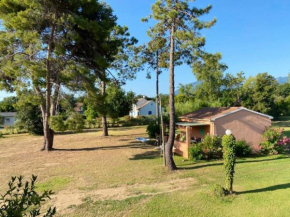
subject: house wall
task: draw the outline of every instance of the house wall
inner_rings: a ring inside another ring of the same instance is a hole
[[[5,121],[4,122],[4,126],[14,126],[15,121],[15,117],[11,116],[12,117],[4,117]]]
[[[209,135],[211,131],[210,126],[210,125],[206,126],[197,126],[191,127],[191,136],[195,137],[196,138],[201,138],[203,139],[208,133]]]
[[[156,103],[153,101],[150,102],[150,103],[139,109],[139,113],[140,111],[139,115],[143,116],[147,116],[150,115],[149,112],[150,112],[150,110],[152,115],[156,116]]]
[[[239,140],[243,139],[247,141],[251,145],[253,152],[259,152],[259,148],[258,146],[261,142],[263,138],[263,133],[267,127],[271,126],[271,119],[245,110],[239,111],[226,116],[216,119],[214,123],[214,135],[224,135],[226,130],[230,129],[235,137]]]

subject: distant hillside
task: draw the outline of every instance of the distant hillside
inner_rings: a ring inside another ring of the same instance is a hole
[[[288,77],[280,77],[276,78],[279,84],[282,84],[288,82]],[[191,84],[194,89],[197,85],[201,84],[201,81],[197,81],[192,83]],[[178,95],[179,94],[179,90],[178,88],[175,92],[175,95]]]

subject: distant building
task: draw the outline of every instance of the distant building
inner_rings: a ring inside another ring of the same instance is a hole
[[[84,112],[83,103],[76,103],[75,108],[74,107],[75,112],[77,112],[81,114],[85,113]]]
[[[16,112],[2,112],[1,111],[0,116],[4,117],[4,124],[3,126],[5,127],[10,126],[14,126],[15,122],[16,114]]]
[[[130,116],[135,118],[139,116],[147,116],[152,115],[156,116],[156,103],[152,100],[146,100],[145,97],[138,99],[137,103],[132,105],[132,109],[129,114]]]

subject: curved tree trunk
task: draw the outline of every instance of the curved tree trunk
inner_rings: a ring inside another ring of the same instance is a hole
[[[169,74],[170,78],[169,99],[169,109],[170,117],[169,132],[169,136],[165,151],[166,161],[166,165],[168,166],[169,170],[176,170],[177,168],[173,159],[173,152],[172,152],[174,144],[175,138],[175,115],[174,88],[174,59],[175,47],[174,40],[175,28],[175,24],[173,23],[171,31],[170,42],[170,70]]]
[[[107,118],[105,114],[102,116],[102,122],[103,134],[101,135],[105,136],[109,136],[108,131]],[[102,81],[101,83],[102,93],[103,97],[105,97],[106,91],[106,85],[105,81]]]

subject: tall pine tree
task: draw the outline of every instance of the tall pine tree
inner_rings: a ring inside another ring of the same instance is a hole
[[[169,134],[168,143],[167,143],[165,152],[167,165],[170,170],[175,170],[176,166],[174,162],[172,153],[175,137],[175,109],[174,94],[175,90],[174,85],[174,70],[176,65],[180,65],[184,63],[191,65],[198,57],[197,53],[205,44],[205,38],[201,36],[200,31],[205,28],[209,28],[215,24],[216,20],[214,19],[208,22],[204,22],[199,19],[201,16],[209,13],[212,7],[211,5],[201,9],[195,7],[191,7],[188,0],[158,0],[152,7],[152,14],[147,18],[143,20],[146,21],[150,18],[152,18],[158,22],[154,27],[150,28],[154,35],[158,35],[167,41],[165,44],[170,46],[169,59],[169,76],[170,80],[169,89],[169,111],[170,115]]]

